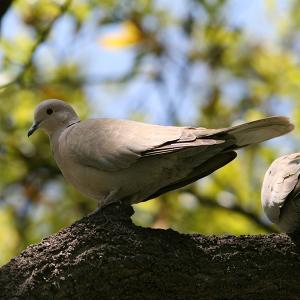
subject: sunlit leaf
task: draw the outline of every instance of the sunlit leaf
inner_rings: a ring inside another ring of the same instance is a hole
[[[139,28],[132,22],[130,21],[125,21],[120,25],[120,29],[116,32],[109,33],[105,35],[99,39],[99,43],[104,47],[110,49],[118,48],[122,48],[138,44],[143,38],[143,35]]]

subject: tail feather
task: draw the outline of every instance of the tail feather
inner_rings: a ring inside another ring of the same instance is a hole
[[[229,128],[225,132],[235,137],[237,147],[243,147],[248,145],[262,142],[285,134],[293,130],[294,126],[287,117],[279,116],[274,116],[276,117],[271,117],[239,125]]]

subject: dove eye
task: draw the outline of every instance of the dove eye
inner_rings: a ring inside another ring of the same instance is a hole
[[[53,113],[53,110],[50,108],[46,110],[47,114],[50,115]]]

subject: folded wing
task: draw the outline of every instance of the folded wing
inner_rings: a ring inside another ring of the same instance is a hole
[[[263,141],[289,132],[293,127],[289,122],[287,118],[281,117],[272,117],[228,128],[218,129],[213,129],[186,127],[163,126],[148,124],[125,120],[105,119],[99,119],[83,121],[71,127],[65,137],[72,156],[78,160],[82,164],[105,171],[117,171],[121,169],[127,168],[141,159],[151,156],[158,156],[170,154],[178,152],[190,153],[185,150],[194,149],[200,154],[205,152],[205,157],[210,158],[209,151],[219,145],[217,153],[224,151],[230,151],[251,144]],[[212,151],[212,155],[216,155],[216,151]],[[75,138],[80,135],[80,139]],[[77,143],[78,139],[81,143]]]

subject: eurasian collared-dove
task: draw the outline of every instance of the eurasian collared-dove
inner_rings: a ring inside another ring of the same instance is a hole
[[[300,183],[299,179],[300,171],[300,153],[294,153],[280,157],[273,162],[267,171],[265,175],[262,187],[262,205],[265,212],[269,219],[279,227],[283,232],[292,232],[300,229]]]
[[[71,106],[60,100],[47,100],[40,103],[35,110],[34,117],[34,123],[28,133],[29,137],[36,129],[41,128],[48,134],[55,160],[66,179],[84,194],[97,200],[100,208],[116,201],[125,201],[131,204],[148,200],[169,191],[182,187],[199,179],[209,174],[228,163],[236,157],[234,150],[254,143],[258,143],[284,134],[292,130],[293,126],[286,117],[272,117],[228,128],[214,129],[154,125],[125,120],[109,119],[94,119],[81,121]]]

